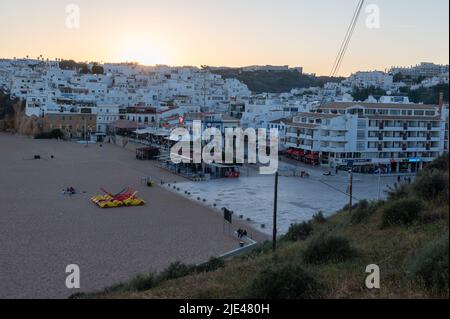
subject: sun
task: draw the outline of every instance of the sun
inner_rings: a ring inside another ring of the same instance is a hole
[[[152,40],[147,37],[134,37],[122,40],[119,49],[118,47],[117,59],[123,62],[137,62],[142,65],[150,65],[165,64],[169,64],[167,57],[162,53],[156,41]]]

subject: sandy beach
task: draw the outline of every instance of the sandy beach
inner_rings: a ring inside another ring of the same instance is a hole
[[[108,144],[86,146],[62,141],[37,140],[0,133],[0,298],[65,298],[74,293],[96,290],[126,280],[139,273],[162,269],[172,262],[198,263],[238,247],[238,240],[223,230],[223,219],[216,211],[187,199],[159,186],[151,188],[141,184],[141,178],[149,176],[159,181],[180,182],[182,178],[160,169],[150,162],[136,161],[133,153]],[[101,186],[115,194],[128,186],[135,188],[146,202],[146,206],[101,210],[90,201],[90,197],[100,193]],[[65,269],[68,264],[79,264],[81,275],[81,290],[68,290],[65,285],[66,274]],[[71,185],[79,193],[73,196],[63,195],[62,190]],[[33,160],[34,155],[41,155],[41,160]]]

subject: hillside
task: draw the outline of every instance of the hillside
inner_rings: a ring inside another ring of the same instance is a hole
[[[280,93],[289,92],[295,88],[303,88],[323,86],[326,82],[338,82],[343,80],[343,78],[320,77],[316,77],[309,75],[302,74],[296,70],[282,71],[242,71],[242,69],[236,68],[229,68],[231,69],[217,70],[211,70],[212,73],[220,74],[224,78],[235,78],[246,84],[251,91],[258,94],[261,93]]]
[[[432,104],[437,105],[439,102],[439,97],[440,93],[444,93],[443,97],[444,101],[449,101],[449,86],[446,84],[441,84],[428,88],[421,88],[414,90],[405,89],[404,91],[408,96],[411,102],[416,103]]]
[[[434,162],[412,185],[404,184],[391,191],[387,200],[380,202],[361,201],[351,212],[346,208],[327,220],[319,214],[310,222],[292,226],[288,234],[281,239],[278,251],[273,253],[269,242],[262,244],[250,253],[225,263],[215,259],[200,267],[175,263],[160,274],[152,273],[136,277],[128,283],[120,284],[97,293],[74,296],[85,298],[305,298],[448,298],[448,254],[449,188],[448,157],[444,156]],[[371,264],[379,265],[381,274],[381,289],[368,290],[365,285],[366,267]]]

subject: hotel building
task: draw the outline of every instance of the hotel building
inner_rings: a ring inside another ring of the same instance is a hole
[[[448,106],[439,105],[366,103],[353,102],[349,103],[332,103],[321,106],[316,112],[300,113],[286,123],[286,147],[303,159],[307,162],[324,165],[333,168],[345,166],[356,166],[356,169],[365,172],[380,167],[386,172],[409,172],[421,170],[424,165],[448,150]]]

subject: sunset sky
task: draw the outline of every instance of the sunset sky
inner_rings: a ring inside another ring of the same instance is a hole
[[[328,75],[358,0],[126,0],[74,0],[70,1],[52,0],[0,0],[0,57],[9,58],[42,55],[51,59],[60,58],[88,61],[108,62],[137,61],[144,64],[197,65],[230,66],[263,65],[267,64],[280,65],[303,66],[306,72]],[[394,65],[408,66],[420,62],[448,63],[449,51],[449,0],[368,0],[365,4],[377,4],[381,9],[379,30],[366,28],[367,13],[363,10],[358,26],[341,70],[343,76],[357,70],[381,70]],[[80,7],[80,29],[66,28],[66,6],[72,2]]]

